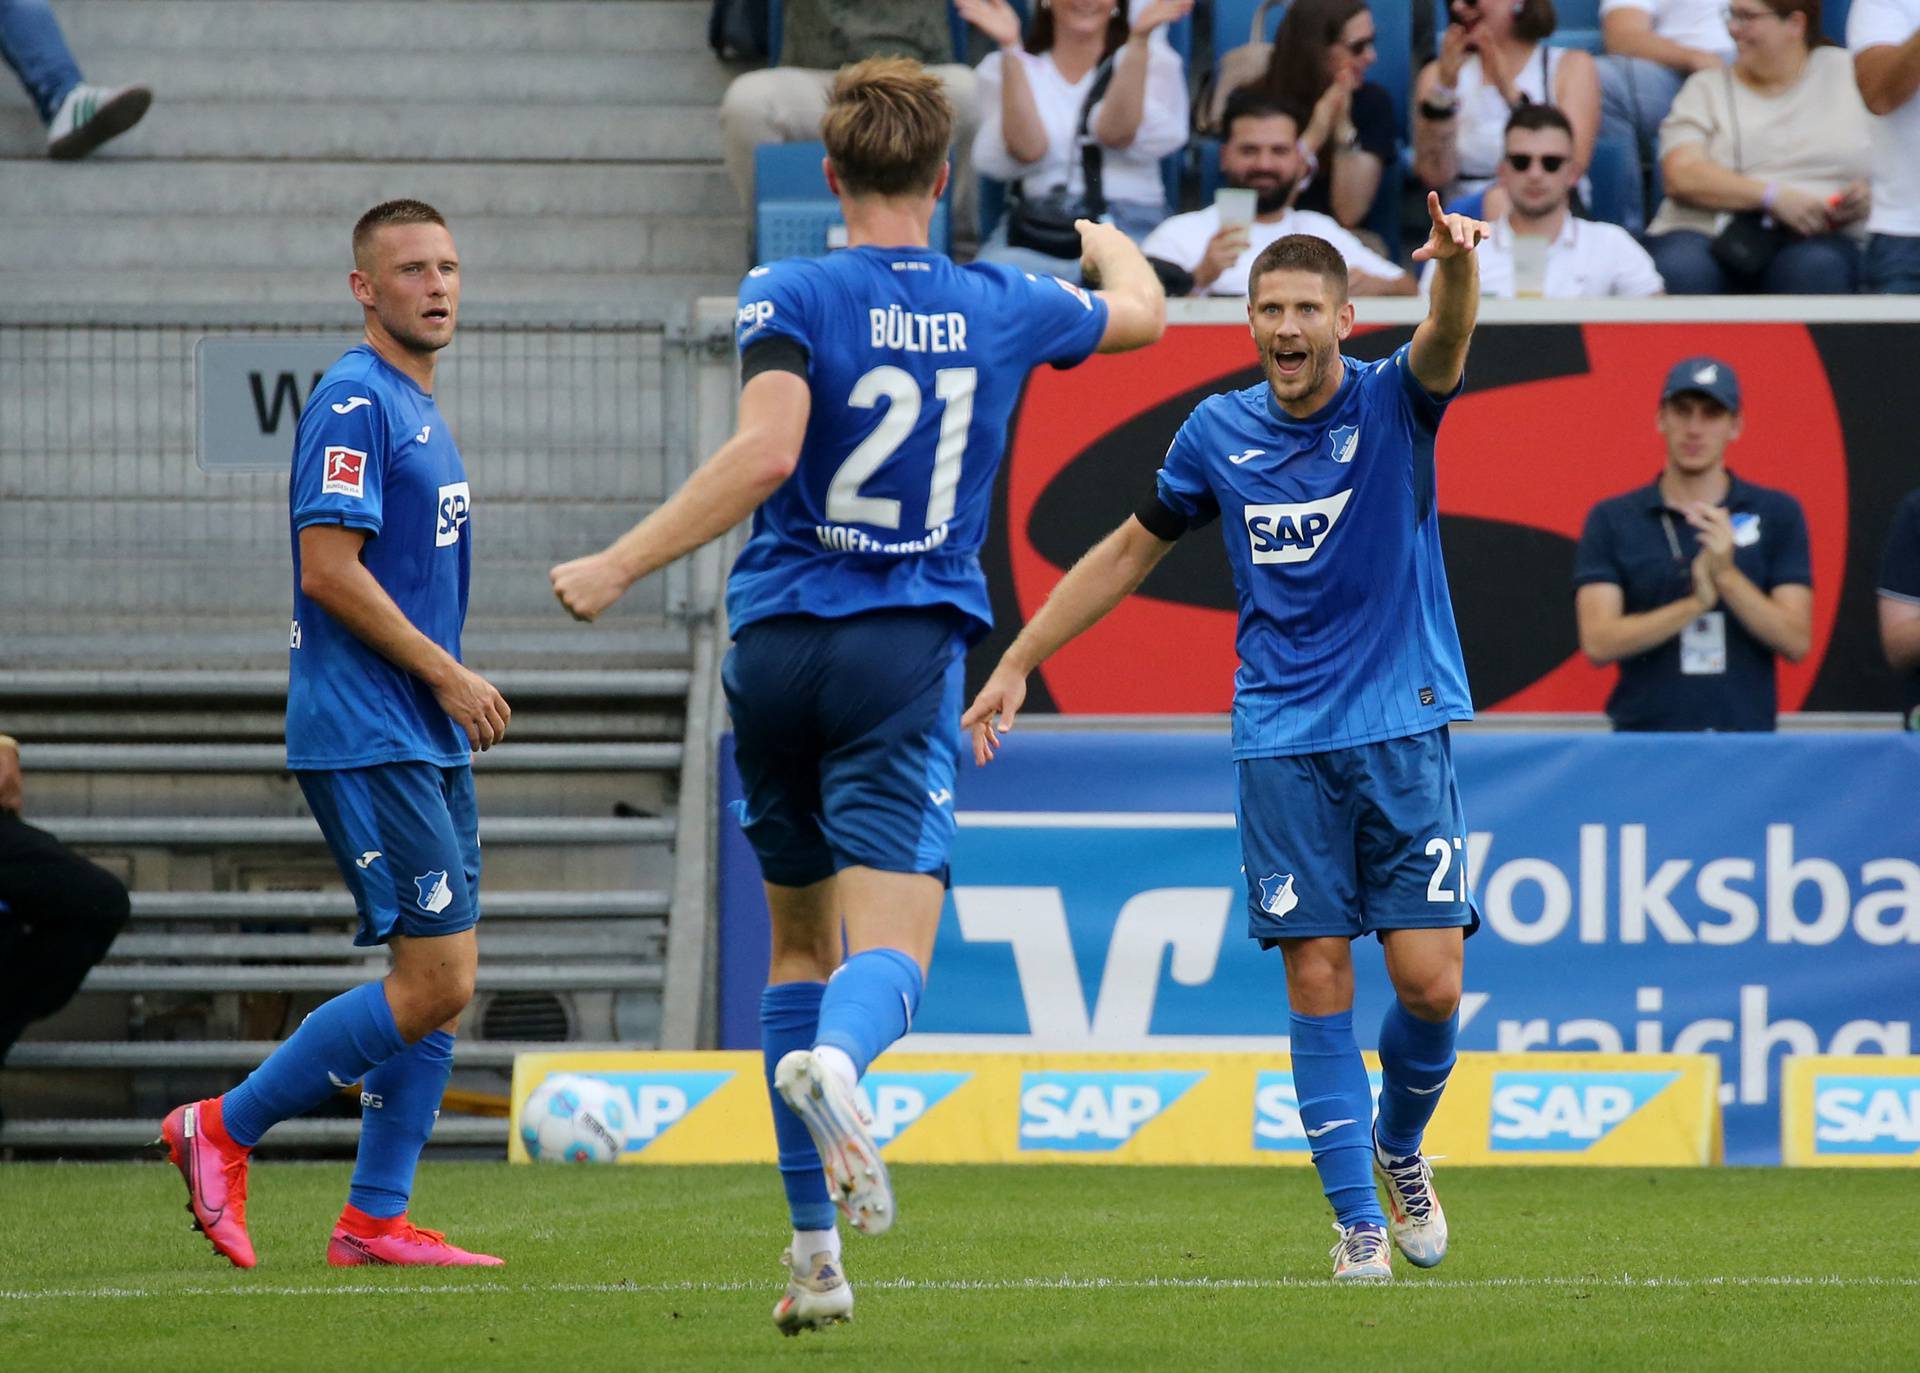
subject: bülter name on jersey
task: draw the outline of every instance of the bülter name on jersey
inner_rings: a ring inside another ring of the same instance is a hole
[[[1350,488],[1316,501],[1293,504],[1245,505],[1244,515],[1253,564],[1300,563],[1310,560],[1335,526],[1352,494]]]

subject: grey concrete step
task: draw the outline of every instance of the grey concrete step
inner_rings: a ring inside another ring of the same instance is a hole
[[[528,165],[521,163],[374,161],[286,163],[279,160],[55,163],[37,159],[0,160],[0,204],[12,216],[80,214],[118,215],[298,215],[333,225],[335,255],[345,254],[350,226],[369,206],[388,198],[415,197],[435,204],[460,235],[469,214],[567,216],[742,215],[732,184],[717,164]]]
[[[89,972],[80,990],[89,993],[160,992],[343,991],[375,979],[373,969],[347,966],[202,964],[159,966],[97,966]],[[662,969],[656,964],[624,963],[608,960],[587,964],[488,964],[483,960],[476,973],[476,988],[481,991],[524,990],[566,991],[579,990],[657,990],[662,984]]]
[[[288,845],[318,844],[322,839],[317,824],[308,817],[69,817],[36,815],[36,822],[68,844],[90,847]],[[675,834],[671,819],[598,817],[483,817],[480,822],[481,843],[496,845],[628,845],[669,843]]]
[[[57,14],[75,52],[114,47],[164,52],[273,53],[289,59],[305,53],[349,63],[357,53],[407,52],[425,66],[442,54],[496,51],[526,53],[643,53],[675,49],[717,66],[705,43],[708,4],[702,0],[540,0],[296,0],[138,0],[61,0]]]
[[[353,945],[339,932],[319,934],[220,933],[122,933],[108,953],[106,967],[148,960],[173,960],[277,962],[361,960],[380,957],[379,951]],[[658,959],[664,951],[657,926],[650,937],[603,929],[583,931],[549,931],[531,935],[487,933],[482,942],[486,957],[544,962],[610,959]]]
[[[722,152],[716,110],[712,102],[555,104],[538,108],[485,102],[480,91],[464,103],[412,104],[402,94],[356,102],[298,101],[244,105],[212,100],[175,100],[157,105],[140,124],[93,156],[104,163],[138,159],[221,158],[349,161],[361,159],[431,161],[715,161]],[[0,146],[23,156],[44,147],[45,133],[29,109],[17,106],[0,110]]]
[[[20,309],[34,305],[160,305],[337,306],[345,294],[344,267],[294,265],[283,271],[168,270],[161,268],[105,272],[72,266],[0,271],[0,299]],[[563,307],[575,303],[625,311],[637,318],[674,318],[686,313],[691,302],[703,296],[734,296],[746,266],[746,238],[742,230],[737,268],[725,273],[540,272],[505,269],[471,275],[462,301]]]
[[[0,670],[0,700],[13,702],[52,697],[70,702],[131,701],[176,704],[212,701],[285,702],[287,679],[285,670],[198,671],[189,669]],[[502,692],[545,701],[593,702],[685,697],[691,674],[681,667],[587,672],[526,670],[504,671],[490,678]]]
[[[159,1121],[148,1119],[77,1119],[8,1120],[0,1130],[0,1147],[27,1150],[78,1148],[134,1149],[151,1143],[158,1137]],[[348,1149],[358,1141],[358,1120],[293,1120],[279,1123],[262,1143],[264,1150],[312,1148]],[[432,1141],[434,1145],[494,1146],[505,1150],[508,1121],[504,1118],[448,1115],[436,1121]]]
[[[176,270],[266,271],[277,263],[334,264],[341,275],[350,267],[344,221],[278,214],[61,215],[32,212],[6,215],[6,260],[14,270],[84,261],[100,272]],[[484,293],[490,271],[510,265],[514,271],[595,272],[725,272],[737,268],[746,242],[745,217],[738,212],[716,217],[688,216],[663,205],[659,214],[640,216],[525,216],[467,215],[455,225],[464,274]]]
[[[345,921],[356,917],[352,898],[343,891],[317,892],[237,892],[135,891],[130,894],[134,921],[278,922]],[[665,891],[488,891],[483,897],[487,920],[612,919],[663,918],[669,913],[669,897]]]
[[[9,1069],[109,1069],[142,1070],[198,1068],[251,1068],[266,1059],[279,1045],[279,1041],[42,1041],[17,1044],[6,1061]],[[509,1070],[519,1053],[627,1052],[641,1046],[619,1043],[475,1040],[465,1035],[457,1038],[453,1055],[456,1068]]]
[[[271,744],[108,744],[26,744],[22,750],[23,766],[36,777],[51,773],[156,773],[172,775],[191,773],[277,773],[285,771],[285,751]],[[518,744],[474,755],[474,767],[481,772],[626,772],[678,770],[684,750],[680,743],[636,744]]]

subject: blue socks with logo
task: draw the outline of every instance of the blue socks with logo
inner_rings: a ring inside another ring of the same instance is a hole
[[[241,1084],[224,1095],[221,1108],[225,1130],[237,1144],[251,1148],[272,1125],[313,1109],[340,1088],[362,1081],[368,1071],[406,1049],[380,982],[368,982],[338,996],[313,1010],[290,1037]]]
[[[1354,1036],[1351,1010],[1324,1017],[1291,1013],[1291,1064],[1300,1117],[1324,1191],[1342,1226],[1366,1223],[1384,1226],[1386,1220],[1376,1194],[1372,1170],[1372,1100],[1366,1069]]]
[[[400,1216],[408,1207],[416,1166],[435,1125],[440,1104],[451,1074],[455,1036],[443,1030],[435,1030],[413,1045],[366,1073],[363,1084],[361,1133],[348,1204],[377,1219]]]
[[[924,978],[918,963],[904,952],[889,948],[875,948],[853,955],[830,978],[820,1007],[819,1028],[813,1046],[839,1048],[852,1062],[857,1076],[865,1073],[872,1060],[908,1031],[924,987]]]
[[[815,982],[771,984],[762,992],[760,1014],[765,1077],[772,1108],[779,1166],[795,1231],[831,1231],[835,1226],[835,1209],[830,1199],[821,1161],[808,1130],[773,1086],[777,1062],[788,1052],[813,1048],[826,984]]]
[[[1376,1133],[1381,1152],[1398,1159],[1418,1153],[1425,1128],[1440,1100],[1441,1092],[1453,1068],[1459,1019],[1457,1011],[1444,1022],[1430,1022],[1410,1014],[1396,997],[1384,1016],[1379,1039],[1382,1084]]]

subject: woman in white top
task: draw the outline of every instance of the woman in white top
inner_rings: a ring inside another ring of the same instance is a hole
[[[1005,0],[955,0],[961,15],[999,46],[977,68],[980,123],[973,146],[975,167],[982,175],[1020,183],[1025,196],[1038,200],[1060,190],[1076,196],[1084,190],[1081,160],[1075,138],[1080,111],[1102,60],[1114,56],[1113,75],[1104,97],[1094,106],[1088,128],[1103,152],[1101,173],[1109,220],[1139,242],[1168,214],[1159,160],[1185,146],[1188,138],[1188,95],[1183,63],[1166,41],[1151,42],[1155,30],[1188,15],[1194,0],[1154,0],[1137,6],[1132,22],[1113,0],[1039,0],[1023,48],[1018,15]],[[1008,244],[1004,219],[982,246],[978,257],[1079,280],[1078,259],[1056,258]]]
[[[1600,93],[1596,68],[1590,53],[1546,45],[1558,22],[1552,0],[1454,0],[1454,22],[1443,32],[1439,57],[1424,67],[1415,85],[1414,138],[1416,176],[1450,202],[1486,190],[1487,199],[1479,217],[1493,220],[1506,210],[1505,195],[1494,183],[1504,148],[1505,127],[1514,109],[1523,103],[1550,104],[1564,112],[1574,130],[1574,161],[1581,176],[1590,162],[1600,120]]]
[[[1667,196],[1650,227],[1647,244],[1672,294],[1740,292],[1815,294],[1850,293],[1856,288],[1864,223],[1871,208],[1869,129],[1848,54],[1820,39],[1820,0],[1731,0],[1728,17],[1737,52],[1732,67],[1696,73],[1685,82],[1661,128],[1661,164]]]

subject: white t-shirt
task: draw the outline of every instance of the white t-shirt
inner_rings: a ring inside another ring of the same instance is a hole
[[[1459,110],[1456,132],[1457,173],[1455,182],[1442,196],[1448,202],[1492,185],[1505,150],[1505,128],[1513,113],[1496,84],[1486,80],[1477,53],[1466,58],[1456,82]],[[1514,89],[1532,103],[1553,103],[1553,92],[1566,50],[1541,44],[1513,77]]]
[[[1603,23],[1607,13],[1622,10],[1636,10],[1650,14],[1653,33],[1659,37],[1691,48],[1719,54],[1730,61],[1735,48],[1724,19],[1729,0],[1601,0],[1599,11]]]
[[[1027,193],[1037,196],[1064,187],[1076,193],[1082,189],[1082,172],[1075,137],[1080,109],[1093,81],[1093,70],[1069,84],[1050,55],[1014,50],[1025,69],[1048,143],[1046,154],[1036,163],[1018,162],[1007,149],[1002,122],[1002,73],[1005,54],[999,50],[985,57],[976,70],[980,121],[973,145],[974,167],[978,173],[1008,182],[1025,180]],[[1184,147],[1189,135],[1188,98],[1183,65],[1177,52],[1163,42],[1148,43],[1149,63],[1143,111],[1136,137],[1126,150],[1103,149],[1102,180],[1106,200],[1158,206],[1166,202],[1158,160]],[[1090,139],[1105,101],[1094,105],[1089,122]],[[1131,49],[1119,62],[1137,60]]]
[[[1873,153],[1873,207],[1867,223],[1868,232],[1920,237],[1920,93],[1886,116],[1869,116]],[[1903,44],[1920,26],[1920,0],[1853,0],[1847,23],[1847,45],[1853,55],[1873,46]]]
[[[1659,152],[1662,159],[1677,147],[1697,144],[1714,163],[1756,180],[1780,182],[1825,198],[1870,175],[1869,119],[1855,83],[1851,58],[1845,50],[1830,46],[1813,49],[1800,79],[1786,91],[1768,98],[1757,93],[1726,68],[1693,73],[1683,84],[1660,128]],[[1727,218],[1711,209],[1684,204],[1669,192],[1648,230],[1651,235],[1680,229],[1715,235]],[[1862,235],[1865,229],[1855,225],[1849,232]]]
[[[1664,293],[1664,282],[1649,255],[1624,228],[1611,223],[1582,220],[1568,213],[1558,234],[1548,246],[1542,296],[1557,299],[1588,297],[1645,297]],[[1509,299],[1515,297],[1514,234],[1508,217],[1495,221],[1493,235],[1476,249],[1482,297]],[[1427,294],[1437,264],[1429,262],[1420,280],[1421,292]]]
[[[1255,221],[1248,226],[1249,247],[1199,295],[1246,296],[1250,269],[1257,255],[1275,240],[1290,234],[1309,234],[1326,240],[1340,253],[1350,270],[1379,279],[1396,279],[1406,275],[1401,268],[1377,254],[1333,218],[1313,211],[1291,210],[1273,222]],[[1217,208],[1209,208],[1173,216],[1154,228],[1141,246],[1145,254],[1191,271],[1205,258],[1206,248],[1221,227]]]

